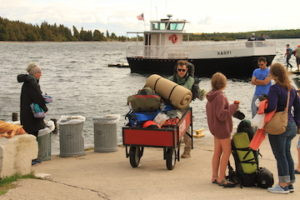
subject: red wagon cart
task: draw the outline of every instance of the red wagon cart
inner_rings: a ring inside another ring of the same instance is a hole
[[[175,166],[176,160],[180,161],[180,144],[185,133],[191,138],[191,143],[193,148],[193,139],[192,135],[193,131],[192,108],[188,108],[184,113],[179,121],[176,125],[172,127],[156,129],[148,128],[142,128],[132,127],[126,126],[122,128],[123,141],[123,145],[125,145],[126,151],[126,156],[129,160],[132,167],[135,168],[139,166],[140,160],[143,155],[144,147],[150,147],[163,148],[163,157],[166,161],[166,165],[167,169],[172,170]]]

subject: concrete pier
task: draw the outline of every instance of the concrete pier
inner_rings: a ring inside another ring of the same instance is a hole
[[[213,152],[213,137],[205,137],[200,139],[195,139],[195,146],[190,159],[181,159],[172,171],[166,169],[162,149],[158,148],[145,148],[144,154],[141,160],[141,166],[134,168],[130,166],[128,158],[125,157],[125,149],[120,146],[117,152],[107,153],[94,153],[93,150],[87,151],[85,156],[77,157],[61,158],[57,156],[52,157],[52,160],[44,162],[32,167],[36,173],[51,174],[46,180],[30,179],[22,180],[17,183],[18,187],[1,196],[1,200],[20,199],[36,200],[45,199],[49,200],[60,199],[80,200],[84,199],[95,200],[103,199],[108,200],[199,200],[203,199],[208,200],[214,200],[218,199],[227,200],[239,199],[244,200],[280,200],[284,198],[291,200],[298,200],[300,197],[300,175],[296,175],[295,192],[288,194],[271,194],[264,189],[252,187],[248,188],[244,187],[224,188],[211,183],[211,160]],[[276,163],[267,138],[260,149],[263,156],[260,160],[260,166],[268,168],[274,175],[275,183],[278,182]],[[296,165],[297,161],[296,141],[297,143],[299,135],[293,141],[292,152]],[[231,163],[234,163],[231,156]]]

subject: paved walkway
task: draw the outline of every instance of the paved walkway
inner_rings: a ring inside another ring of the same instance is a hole
[[[196,139],[195,144],[195,148],[192,152],[192,158],[183,160],[176,163],[175,169],[171,171],[167,170],[163,158],[162,149],[150,148],[146,148],[139,168],[131,168],[129,161],[125,156],[125,149],[121,146],[116,153],[95,153],[89,150],[85,156],[68,158],[60,158],[54,155],[51,161],[46,161],[32,168],[37,173],[43,173],[50,174],[51,178],[47,180],[30,179],[18,181],[18,187],[12,189],[6,194],[0,197],[1,200],[60,200],[79,200],[86,199],[91,200],[98,199],[113,200],[126,199],[131,200],[140,199],[163,200],[186,199],[193,200],[206,199],[217,199],[228,200],[237,199],[241,200],[245,199],[256,200],[273,200],[285,198],[292,200],[300,200],[300,181],[296,182],[295,187],[296,192],[289,194],[272,194],[263,189],[257,188],[223,188],[210,183],[211,170],[210,166],[212,154],[212,138],[206,138]],[[262,156],[261,165],[268,168],[274,173],[275,180],[277,183],[277,175],[274,158],[271,152],[267,139],[261,149]],[[294,140],[293,147],[294,158],[296,158],[296,143],[298,137]]]

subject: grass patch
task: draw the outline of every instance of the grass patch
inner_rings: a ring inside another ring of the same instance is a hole
[[[18,174],[0,179],[0,195],[1,195],[5,194],[8,190],[16,187],[16,184],[13,183],[20,179],[36,178],[32,173],[30,174],[26,175],[22,175],[24,176]]]

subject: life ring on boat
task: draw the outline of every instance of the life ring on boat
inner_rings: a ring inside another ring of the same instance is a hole
[[[176,34],[173,34],[169,36],[169,41],[170,39],[172,43],[175,44],[177,42],[178,38]]]

